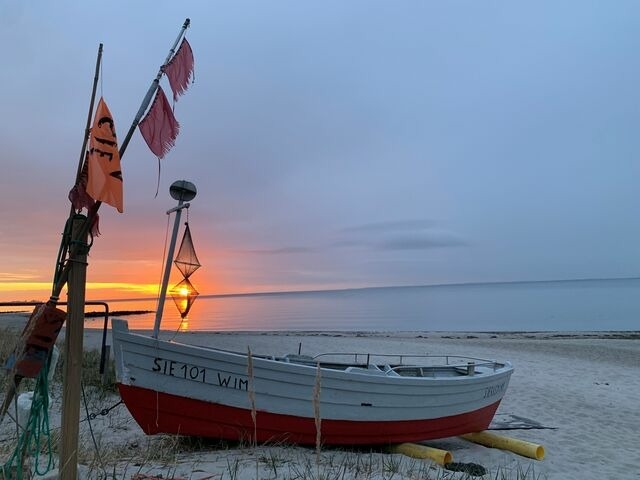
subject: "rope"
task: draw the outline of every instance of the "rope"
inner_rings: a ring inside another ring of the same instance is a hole
[[[186,318],[181,318],[180,322],[178,326],[172,336],[169,340],[170,341],[174,341],[178,334],[181,330],[183,323],[184,325],[185,319]]]
[[[56,260],[56,264],[54,274],[52,290],[55,291],[55,287],[61,276],[63,271],[68,247],[71,239],[71,216],[65,223],[58,255]]]
[[[28,455],[34,459],[34,474],[42,476],[51,470],[53,463],[53,459],[48,411],[49,409],[48,367],[43,368],[36,379],[31,408],[27,424],[18,435],[18,441],[12,455],[2,467],[5,478],[13,478],[11,472],[14,468],[17,479],[23,479],[23,458]],[[42,448],[45,441],[47,460],[45,470],[40,470],[40,456]]]
[[[86,394],[85,393],[84,382],[81,382],[81,386],[82,396],[88,423],[89,429],[97,457],[106,479],[108,475],[96,440],[91,422],[91,416],[88,409]]]

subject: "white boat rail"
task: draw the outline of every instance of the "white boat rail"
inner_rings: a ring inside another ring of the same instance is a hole
[[[314,361],[322,363],[330,358],[341,358],[348,359],[352,363],[366,367],[370,365],[378,365],[376,364],[389,365],[393,370],[408,367],[440,367],[447,368],[462,367],[474,369],[480,367],[490,368],[494,371],[505,366],[505,363],[476,357],[457,355],[408,354],[378,354],[355,352],[326,352],[307,358]],[[436,362],[439,358],[440,362]]]

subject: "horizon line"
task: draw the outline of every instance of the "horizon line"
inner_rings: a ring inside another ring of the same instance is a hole
[[[371,286],[357,287],[299,290],[266,291],[210,294],[201,294],[199,298],[221,298],[251,296],[270,296],[292,294],[319,293],[345,292],[352,291],[372,290],[387,289],[441,287],[464,286],[501,285],[551,283],[583,282],[602,281],[631,280],[640,280],[640,276],[630,276],[628,277],[600,277],[557,279],[533,280],[489,281],[483,282],[478,281],[428,284],[392,285],[384,286]],[[127,301],[145,301],[157,299],[159,297],[137,297],[135,298],[122,298],[100,299],[86,300],[89,301],[102,301],[106,302]]]

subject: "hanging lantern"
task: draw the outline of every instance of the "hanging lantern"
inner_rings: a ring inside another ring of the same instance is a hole
[[[199,293],[193,286],[189,280],[186,278],[174,286],[169,292],[175,303],[183,320],[187,315],[192,305],[199,294]]]
[[[174,263],[181,272],[186,280],[188,278],[201,266],[197,257],[193,244],[192,237],[190,231],[189,224],[185,222],[185,229],[179,251],[174,261]]]
[[[201,265],[198,259],[194,248],[189,226],[188,221],[185,225],[185,229],[180,248],[174,262],[175,266],[179,269],[182,274],[184,279],[169,291],[179,311],[183,320],[184,320],[196,298],[199,294],[188,279]]]

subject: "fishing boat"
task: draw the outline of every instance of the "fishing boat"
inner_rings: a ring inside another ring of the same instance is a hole
[[[167,433],[233,440],[266,442],[273,441],[306,444],[341,445],[378,445],[449,437],[483,430],[488,427],[507,389],[514,367],[508,362],[453,356],[409,355],[367,352],[326,353],[310,356],[295,353],[278,356],[254,355],[250,352],[236,352],[214,347],[196,346],[158,338],[165,293],[161,293],[153,335],[130,332],[126,320],[112,319],[112,330],[118,388],[123,401],[141,428],[148,434]],[[180,203],[168,212],[176,215],[168,258],[173,258],[180,212],[196,194],[195,185],[181,180],[172,184],[171,195]],[[166,292],[171,261],[167,261],[161,291]]]

